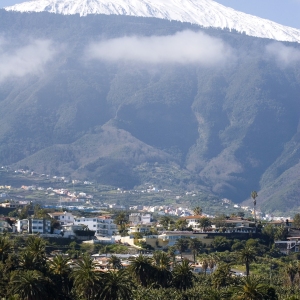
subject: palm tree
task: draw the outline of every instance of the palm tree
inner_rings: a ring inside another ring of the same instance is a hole
[[[175,246],[170,246],[168,249],[168,253],[171,259],[172,259],[172,262],[174,265],[176,257],[176,252],[177,250]]]
[[[297,265],[295,265],[291,262],[289,263],[285,266],[285,272],[289,278],[291,284],[293,285],[296,275],[297,275],[298,269]]]
[[[35,268],[41,271],[44,271],[46,264],[46,253],[45,248],[46,250],[46,244],[45,240],[39,237],[33,236],[32,236],[28,238],[26,245],[26,250],[32,254],[35,264]]]
[[[256,251],[254,247],[246,245],[242,250],[238,253],[239,257],[240,260],[245,263],[246,271],[246,275],[248,278],[250,271],[250,263],[256,260]]]
[[[12,244],[8,237],[4,235],[2,236],[0,236],[0,258],[3,263],[7,258],[9,253],[11,252],[12,248]]]
[[[137,281],[140,284],[144,287],[148,287],[146,286],[153,281],[154,273],[155,275],[155,270],[153,266],[152,265],[152,260],[148,257],[141,254],[138,257],[129,259],[131,263],[129,267],[128,268],[130,272],[134,277]]]
[[[182,256],[183,252],[185,252],[188,248],[188,240],[183,238],[181,238],[176,241],[174,247],[175,245],[175,248],[179,251],[181,256],[181,260],[183,260],[183,254]]]
[[[100,293],[99,292],[100,299],[105,300],[128,300],[132,299],[132,295],[134,284],[128,273],[128,271],[124,269],[117,271],[109,271],[101,275],[103,287]]]
[[[176,221],[175,226],[176,229],[181,231],[185,230],[188,226],[188,222],[184,219],[180,219]]]
[[[256,191],[252,191],[251,194],[251,198],[253,199],[254,213],[255,225],[256,223],[256,199],[258,196],[257,192]]]
[[[35,258],[34,254],[26,249],[22,251],[21,252],[19,256],[19,263],[20,267],[24,270],[31,270],[38,269],[37,263]]]
[[[89,256],[85,255],[74,264],[72,272],[71,277],[74,281],[74,287],[75,292],[79,297],[81,299],[88,299],[86,300],[94,299],[100,288],[100,277],[99,272],[95,272],[95,263]]]
[[[211,254],[210,254],[208,258],[208,264],[211,271],[212,272],[216,265],[217,259],[217,257],[215,255]]]
[[[170,270],[171,262],[171,257],[166,253],[162,251],[155,251],[153,255],[153,264],[155,268],[155,279],[156,283],[163,287],[167,287],[171,281],[171,274]]]
[[[37,271],[28,270],[26,271],[18,271],[13,273],[9,285],[9,291],[10,295],[18,295],[21,299],[28,300],[53,299],[56,299],[52,296],[56,293],[51,293],[49,289],[51,283],[49,279],[45,278],[41,272]]]
[[[193,212],[195,216],[202,215],[202,208],[198,206],[194,208],[193,211]]]
[[[219,263],[217,269],[213,272],[212,277],[212,282],[215,287],[218,288],[227,286],[230,282],[231,276],[231,268],[230,264],[224,263]]]
[[[109,266],[113,268],[114,270],[117,269],[121,269],[123,267],[121,261],[121,259],[114,255],[110,255],[112,256],[108,259],[108,262]]]
[[[193,254],[194,264],[196,261],[196,257],[199,253],[202,249],[203,251],[203,244],[199,239],[195,238],[190,238],[188,242],[189,246],[188,246],[191,250]]]
[[[129,219],[127,214],[124,213],[126,212],[121,212],[115,217],[114,222],[118,227],[120,234],[123,235],[125,234],[127,230],[126,231],[127,222],[128,224],[128,219]]]
[[[69,278],[69,274],[71,270],[70,265],[70,259],[66,258],[61,255],[56,255],[52,260],[48,262],[48,267],[50,272],[53,276],[53,278],[57,286],[59,286],[63,293],[63,294],[67,295],[69,292],[69,283],[70,285]]]
[[[235,288],[235,292],[234,295],[235,299],[246,300],[261,300],[266,299],[267,292],[268,290],[268,286],[262,283],[261,284],[261,279],[258,277],[250,276],[248,277],[244,277],[242,280],[241,284],[240,284]]]
[[[192,270],[192,268],[188,260],[184,259],[181,263],[176,264],[172,273],[173,275],[173,283],[175,287],[181,290],[185,290],[192,287],[193,286],[193,282],[194,276]]]
[[[172,217],[166,216],[162,216],[159,221],[159,222],[164,228],[165,229],[169,229],[170,224],[173,222],[171,218]]]
[[[207,271],[207,270],[209,266],[209,260],[206,254],[204,257],[203,255],[200,259],[201,264],[202,268],[203,271],[204,269],[205,276]]]

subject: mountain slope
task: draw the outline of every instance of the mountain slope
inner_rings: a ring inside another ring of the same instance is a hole
[[[37,0],[22,3],[9,7],[5,7],[8,11],[31,12],[40,12],[45,11],[67,15],[74,14],[80,14],[80,16],[85,16],[89,14],[110,14],[131,16],[150,17],[187,22],[205,27],[226,28],[257,37],[266,38],[282,41],[296,42],[300,42],[300,30],[282,25],[271,21],[237,11],[231,8],[226,7],[212,0],[113,0]]]
[[[26,166],[39,172],[89,179],[102,183],[128,188],[148,183],[165,188],[202,191],[241,202],[249,197],[250,192],[255,189],[259,192],[258,204],[269,211],[298,209],[300,142],[299,135],[300,47],[298,43],[277,43],[219,29],[203,28],[191,24],[152,18],[144,18],[110,15],[89,15],[84,18],[75,15],[67,16],[45,12],[27,14],[0,10],[0,33],[3,37],[0,47],[0,164],[17,168]],[[149,51],[158,58],[152,62],[147,62]],[[182,59],[187,48],[191,50],[188,60]],[[90,47],[99,56],[88,57]],[[171,54],[174,60],[165,61]],[[156,46],[149,48],[149,41]],[[203,57],[199,59],[199,51]]]

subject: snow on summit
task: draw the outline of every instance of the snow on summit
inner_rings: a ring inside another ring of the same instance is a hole
[[[152,17],[191,23],[200,25],[204,27],[226,28],[233,29],[251,36],[266,38],[282,41],[296,42],[300,43],[300,30],[278,24],[269,20],[246,14],[224,6],[212,0],[33,0],[4,8],[9,11],[32,12],[40,12],[45,11],[67,15],[74,14],[80,14],[80,16],[85,16],[89,14],[108,14],[147,17]]]

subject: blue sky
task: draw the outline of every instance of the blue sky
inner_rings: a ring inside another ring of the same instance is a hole
[[[226,6],[231,7],[237,10],[260,17],[268,19],[287,26],[295,27],[300,29],[300,0],[214,0],[217,2]]]
[[[300,0],[214,0],[222,4],[231,7],[237,10],[264,18],[277,22],[281,24],[293,27],[300,29]],[[24,2],[24,0],[0,0],[0,7],[12,5],[18,3]]]

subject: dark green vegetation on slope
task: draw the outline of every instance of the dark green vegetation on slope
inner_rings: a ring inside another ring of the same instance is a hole
[[[166,185],[171,181],[184,188],[207,189],[216,194],[239,202],[248,198],[251,190],[259,190],[259,202],[266,211],[295,209],[299,207],[299,119],[300,71],[299,64],[280,65],[266,54],[266,48],[272,41],[254,38],[232,32],[212,29],[203,29],[189,24],[153,19],[102,15],[85,17],[56,15],[47,13],[25,14],[0,11],[0,32],[11,45],[22,45],[33,39],[52,39],[58,53],[41,75],[2,80],[0,84],[0,163],[6,165],[27,166],[39,172],[89,178],[100,183],[130,188],[146,182]],[[85,47],[94,40],[135,35],[141,36],[170,35],[186,29],[202,32],[221,39],[232,48],[233,59],[224,66],[210,68],[195,64],[173,64],[151,65],[127,61],[109,62],[86,61],[84,57]],[[167,177],[160,178],[159,168],[171,170]],[[299,49],[298,44],[286,44],[287,46]]]

